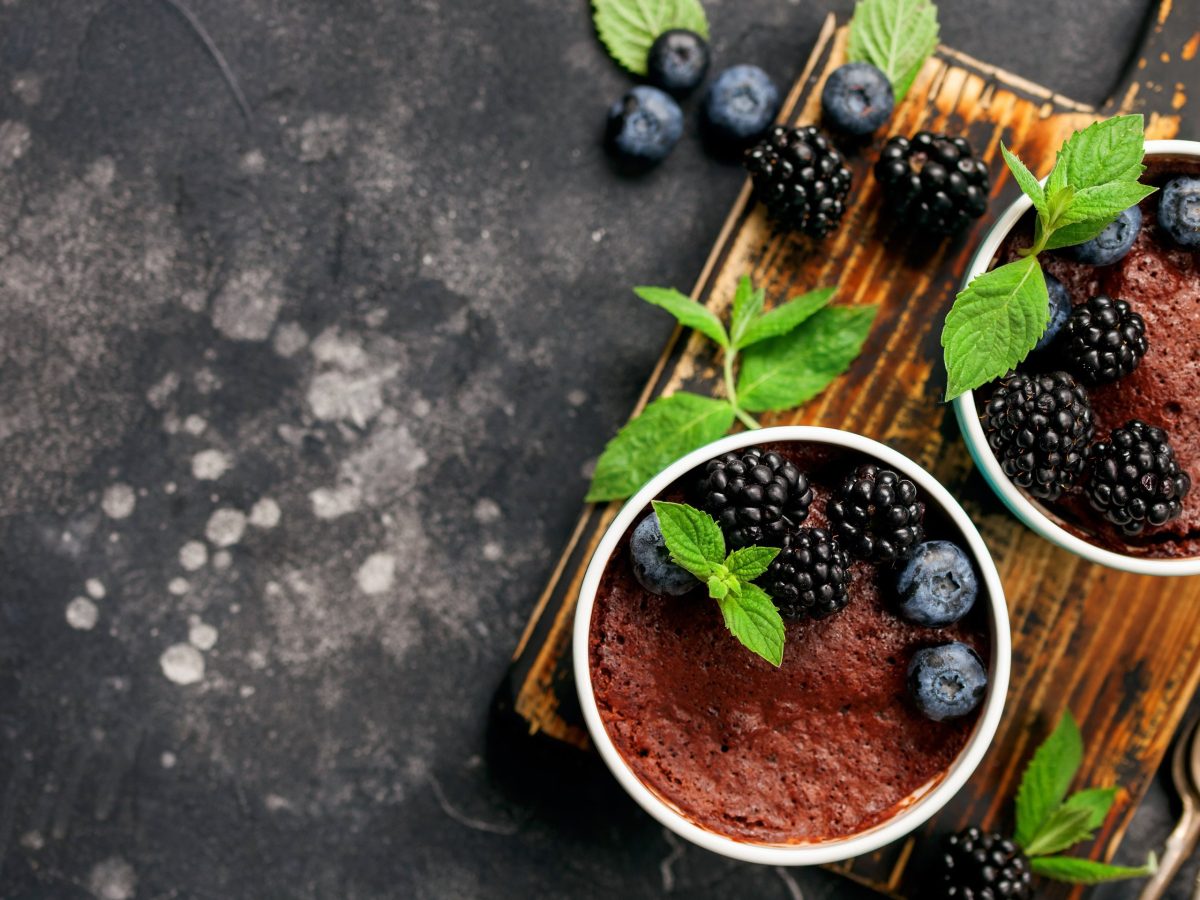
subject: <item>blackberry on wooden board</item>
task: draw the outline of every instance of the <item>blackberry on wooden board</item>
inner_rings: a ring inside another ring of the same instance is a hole
[[[841,154],[827,136],[814,126],[795,128],[775,126],[762,141],[747,152],[745,162],[752,179],[755,195],[765,206],[769,217],[785,227],[821,238],[838,226],[845,211],[845,199],[852,182],[852,175]]]
[[[944,842],[942,855],[938,861],[934,897],[958,900],[1026,900],[1033,897],[1032,872],[1028,857],[1013,841],[997,833],[986,833],[975,826],[947,836]]]
[[[896,218],[921,230],[944,235],[957,232],[986,212],[990,181],[986,165],[975,157],[969,143],[963,138],[922,131],[912,137],[894,136],[884,146],[874,171],[883,191],[885,205]]]

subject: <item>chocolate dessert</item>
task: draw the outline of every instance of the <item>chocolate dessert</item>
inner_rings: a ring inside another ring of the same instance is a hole
[[[1044,272],[1063,283],[1075,308],[1101,295],[1125,301],[1144,321],[1147,350],[1134,369],[1107,383],[1087,385],[1097,441],[1107,440],[1110,433],[1134,419],[1165,431],[1179,466],[1194,485],[1200,484],[1200,335],[1200,252],[1185,248],[1165,234],[1156,214],[1162,190],[1141,202],[1141,227],[1127,255],[1111,265],[1094,265],[1079,261],[1070,249],[1041,255]],[[1200,489],[1194,488],[1183,497],[1181,514],[1159,527],[1148,527],[1138,535],[1125,534],[1088,501],[1085,483],[1079,482],[1055,499],[1038,501],[1071,532],[1096,545],[1127,555],[1163,558],[1186,558],[1200,555]],[[1200,175],[1200,166],[1195,161],[1150,158],[1142,182],[1160,187],[1179,175]],[[995,266],[1016,259],[1019,250],[1031,245],[1035,218],[1031,212],[1012,231],[997,254]],[[1064,367],[1064,349],[1061,339],[1029,357],[1017,370],[1029,373],[1049,372]],[[991,384],[976,391],[976,407],[983,413],[995,387]]]
[[[767,843],[813,843],[851,836],[886,821],[939,781],[967,742],[979,716],[977,707],[957,718],[936,721],[924,715],[909,695],[909,665],[917,651],[959,641],[985,661],[990,657],[986,588],[980,579],[978,599],[961,620],[940,629],[913,624],[899,616],[896,580],[903,563],[849,562],[848,602],[817,618],[785,619],[786,643],[778,669],[731,638],[716,604],[701,587],[680,596],[650,593],[635,576],[630,547],[631,527],[606,565],[590,622],[589,667],[599,714],[617,750],[644,785],[698,826],[739,840]],[[821,444],[786,443],[765,446],[801,472],[812,497],[802,525],[809,529],[828,529],[827,505],[846,477],[869,459]],[[924,510],[924,536],[965,545],[960,533],[941,509]],[[696,471],[665,490],[658,499],[683,502],[696,500]]]

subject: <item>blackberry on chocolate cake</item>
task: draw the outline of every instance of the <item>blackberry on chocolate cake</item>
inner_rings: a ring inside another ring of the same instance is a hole
[[[1089,481],[1085,489],[1091,504],[1127,535],[1137,535],[1147,527],[1158,527],[1179,516],[1182,511],[1182,502],[1190,489],[1190,478],[1179,466],[1165,431],[1135,420],[1113,431],[1110,439],[1096,444],[1092,451]]]
[[[787,533],[781,550],[759,582],[779,608],[780,614],[789,619],[822,618],[842,610],[849,601],[850,558],[828,530],[816,528],[800,528]]]
[[[923,520],[925,507],[919,500],[915,485],[895,472],[872,464],[862,466],[844,482],[828,503],[827,514],[832,530],[846,550],[855,558],[875,562],[885,562],[907,558],[924,538]]]
[[[731,452],[707,463],[701,486],[703,507],[720,525],[727,541],[734,548],[758,544],[781,546],[789,529],[797,527],[806,519],[814,494],[807,477],[777,453],[765,453],[754,447],[739,451]]]
[[[1141,316],[1134,312],[1126,301],[1099,294],[1072,310],[1064,327],[1060,340],[1069,368],[1085,382],[1095,385],[1112,382],[1130,374],[1139,366],[1148,349],[1145,324]]]

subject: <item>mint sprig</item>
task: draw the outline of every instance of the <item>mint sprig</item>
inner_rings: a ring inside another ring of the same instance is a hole
[[[726,556],[724,538],[718,523],[707,514],[686,504],[654,501],[653,505],[671,559],[706,584],[711,597],[716,600],[727,628],[745,647],[777,667],[781,665],[785,635],[783,620],[769,595],[751,581],[764,573],[779,552],[779,548],[756,546],[738,549]]]
[[[727,329],[718,315],[675,289],[639,286],[633,290],[642,299],[671,313],[680,323],[703,334],[722,349],[725,398],[711,398],[684,391],[653,401],[611,440],[598,461],[586,500],[593,502],[627,498],[673,460],[725,434],[737,419],[748,429],[760,427],[752,414],[794,409],[817,395],[848,368],[861,351],[876,314],[876,306],[830,307],[834,288],[818,289],[766,310],[764,292],[743,276],[737,285]]]
[[[699,0],[593,0],[593,20],[598,36],[613,58],[621,65],[635,74],[644,76],[647,72],[647,59],[649,50],[655,39],[666,30],[685,29],[697,33],[707,41],[709,35],[708,22]]]
[[[941,340],[948,376],[947,401],[1007,373],[1025,359],[1049,325],[1049,298],[1039,258],[1042,252],[1083,243],[1099,235],[1118,215],[1156,191],[1138,180],[1144,169],[1144,125],[1142,115],[1126,115],[1103,120],[1073,134],[1059,150],[1054,167],[1043,186],[1015,154],[1002,144],[1001,152],[1020,189],[1032,200],[1036,214],[1034,243],[1014,261],[975,277],[957,297],[945,321]]]
[[[925,62],[938,46],[939,28],[936,6],[929,0],[859,0],[851,21],[847,53],[849,62],[868,62],[880,69],[891,81],[896,102],[902,100],[915,80]]]

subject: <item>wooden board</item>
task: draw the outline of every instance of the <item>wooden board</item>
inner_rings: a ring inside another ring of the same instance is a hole
[[[1126,85],[1102,111],[1093,109],[944,47],[927,63],[887,132],[909,134],[924,128],[965,134],[990,165],[994,185],[989,215],[956,240],[940,243],[914,241],[881,218],[878,191],[868,167],[883,140],[851,157],[856,180],[845,222],[837,234],[821,244],[773,230],[744,187],[692,294],[720,314],[729,305],[737,279],[748,272],[772,302],[818,286],[838,284],[838,303],[882,305],[871,336],[854,368],[833,387],[797,413],[765,418],[763,424],[821,424],[860,432],[893,446],[929,468],[961,501],[994,553],[1008,596],[1014,634],[1013,679],[998,740],[968,785],[947,809],[912,838],[835,868],[851,877],[896,895],[920,896],[905,884],[905,870],[923,833],[950,830],[971,822],[1008,827],[1021,762],[1068,705],[1079,719],[1088,744],[1081,779],[1089,785],[1121,784],[1124,789],[1089,854],[1104,859],[1114,852],[1200,678],[1200,579],[1159,579],[1123,574],[1087,563],[1043,541],[1007,513],[973,468],[949,407],[940,402],[945,381],[939,345],[940,326],[974,248],[990,223],[1017,193],[999,158],[1001,138],[1038,172],[1048,171],[1056,149],[1072,131],[1100,116],[1128,110],[1146,113],[1148,137],[1200,137],[1200,103],[1188,104],[1187,89],[1200,83],[1200,0],[1161,0]],[[570,673],[569,641],[576,594],[591,553],[620,504],[586,508],[534,611],[498,700],[534,732],[584,749],[588,744]],[[719,394],[719,371],[709,342],[677,331],[665,349],[639,403],[681,388]],[[805,70],[786,101],[780,120],[795,123],[816,121],[824,75],[843,61],[846,32],[829,17]],[[1077,897],[1081,891],[1055,885],[1038,896]]]

